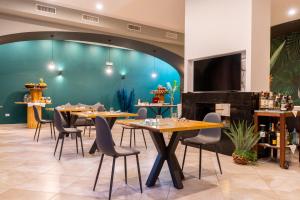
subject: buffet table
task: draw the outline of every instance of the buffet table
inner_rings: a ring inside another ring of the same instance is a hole
[[[167,112],[170,108],[175,107],[177,107],[177,105],[168,104],[160,103],[153,103],[149,104],[139,104],[134,106],[139,108],[142,107],[148,108],[154,113],[156,114],[154,115],[162,115]]]

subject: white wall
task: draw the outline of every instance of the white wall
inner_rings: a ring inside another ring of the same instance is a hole
[[[252,17],[257,14],[261,17],[264,17],[264,13],[260,11],[271,5],[270,4],[270,0],[264,0],[261,6],[259,0],[186,0],[185,13],[185,77],[184,88],[185,92],[189,91],[193,91],[193,60],[201,59],[214,56],[228,54],[236,52],[246,51],[246,91],[261,90],[268,90],[269,88],[268,82],[264,81],[266,74],[264,73],[257,77],[253,77],[253,73],[257,73],[257,68],[267,63],[266,60],[269,60],[269,51],[270,35],[266,38],[267,33],[263,32],[263,37],[260,37],[261,31],[266,31],[266,27],[270,30],[270,23],[268,20],[270,17],[258,23],[258,16]],[[265,46],[268,46],[261,51],[267,51],[268,55],[266,58],[266,53],[256,53],[253,47],[257,48]],[[259,7],[260,12],[253,12],[253,8],[257,9]],[[260,56],[256,55],[252,60],[252,53],[260,54]],[[256,58],[264,60],[260,62],[255,60]],[[253,23],[255,28],[255,32],[253,32]],[[271,13],[266,12],[265,15],[269,15]],[[258,41],[260,45],[255,46]],[[258,64],[259,62],[259,66],[254,66]]]

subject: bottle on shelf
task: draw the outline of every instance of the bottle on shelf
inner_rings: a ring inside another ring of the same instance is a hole
[[[275,128],[274,123],[271,123],[270,126],[271,126],[269,134],[269,144],[273,146],[276,146],[277,144],[277,138]]]
[[[290,143],[290,134],[287,128],[287,125],[285,125],[285,135],[286,145],[289,145]]]
[[[273,110],[274,108],[274,97],[272,92],[270,92],[268,98],[268,109],[269,109]]]
[[[280,124],[278,121],[277,125],[276,138],[277,138],[276,141],[276,146],[279,147],[280,145]]]
[[[260,126],[260,130],[259,135],[260,133],[260,138],[259,143],[267,143],[266,136],[265,125],[263,124],[258,125]]]
[[[299,144],[299,133],[297,132],[295,128],[294,127],[292,134],[291,132],[292,136],[292,144],[297,145]]]
[[[280,109],[282,111],[286,111],[287,109],[287,101],[286,96],[283,96],[281,100],[281,104]]]

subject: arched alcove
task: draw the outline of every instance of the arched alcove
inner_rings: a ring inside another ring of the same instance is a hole
[[[134,48],[130,45],[120,45],[120,42],[115,42],[113,38],[108,37],[104,40],[86,40],[82,38],[71,37],[67,39],[54,35],[55,59],[57,66],[63,68],[63,73],[61,77],[55,72],[47,70],[47,64],[51,57],[51,34],[46,37],[36,37],[31,40],[31,37],[14,37],[1,37],[2,57],[1,73],[2,77],[1,85],[11,91],[7,92],[3,90],[3,97],[0,103],[4,105],[3,113],[11,113],[12,117],[6,118],[2,115],[1,123],[15,123],[24,122],[26,112],[19,112],[22,108],[18,105],[13,104],[16,101],[22,101],[23,95],[27,92],[23,88],[23,84],[27,82],[37,82],[39,78],[44,78],[49,84],[49,89],[45,91],[45,96],[49,96],[53,97],[54,103],[52,106],[60,105],[67,102],[76,103],[86,103],[91,104],[99,101],[108,107],[112,106],[116,108],[116,90],[124,86],[130,91],[132,87],[136,89],[136,98],[149,96],[145,100],[150,100],[149,95],[150,90],[159,84],[166,85],[166,80],[170,81],[175,80],[181,81],[182,77],[175,65],[170,65],[176,61],[169,60],[164,55],[172,54],[159,48],[142,47],[138,46]],[[78,42],[84,41],[115,45],[129,48],[135,50],[112,48],[111,54],[115,61],[117,72],[111,77],[105,76],[103,69],[109,47],[99,45],[89,44]],[[161,75],[165,77],[159,81],[152,81],[150,77],[150,72],[154,58],[160,58],[156,61],[161,68]],[[125,62],[127,67],[131,68],[131,72],[127,74],[124,81],[121,76],[120,63],[122,63],[124,58],[128,60],[133,59],[132,62]],[[143,67],[142,73],[138,73],[139,67]],[[143,51],[136,50],[140,48],[145,50]],[[162,52],[167,54],[158,54]],[[171,70],[165,70],[169,67]],[[98,92],[101,90],[106,92]],[[10,95],[13,93],[17,95]],[[179,93],[177,98],[179,100]],[[81,59],[76,59],[82,57]]]

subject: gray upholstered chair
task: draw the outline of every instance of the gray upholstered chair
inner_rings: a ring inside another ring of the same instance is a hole
[[[115,165],[116,158],[120,157],[124,157],[125,178],[125,182],[127,185],[127,162],[126,157],[129,156],[136,156],[137,167],[139,180],[140,190],[142,194],[142,187],[140,170],[138,154],[140,153],[139,151],[128,147],[121,147],[115,146],[112,136],[111,131],[107,122],[104,118],[100,117],[96,117],[95,121],[96,131],[96,140],[97,146],[100,152],[102,153],[99,165],[97,172],[93,189],[95,191],[96,186],[101,168],[104,156],[105,155],[113,158],[112,170],[111,175],[109,194],[109,199],[111,199],[111,194],[112,190],[114,173]]]
[[[42,126],[42,124],[50,124],[51,137],[52,139],[54,134],[54,139],[56,140],[55,130],[54,127],[53,120],[40,119],[42,118],[40,116],[38,110],[36,106],[33,106],[35,120],[37,121],[37,125],[35,130],[34,139],[34,141],[37,133],[37,142],[38,142],[40,134],[40,130]]]
[[[183,143],[185,146],[184,155],[182,165],[182,171],[184,167],[184,166],[187,148],[187,146],[193,147],[195,148],[199,148],[199,180],[201,177],[201,169],[202,151],[202,147],[205,145],[213,145],[215,148],[216,155],[219,167],[220,172],[222,175],[222,171],[218,154],[218,146],[217,146],[220,141],[221,137],[221,128],[213,128],[211,129],[206,129],[200,130],[197,136],[189,138],[183,139]],[[221,118],[219,114],[215,113],[209,113],[205,116],[203,121],[210,122],[221,123]]]
[[[135,136],[136,130],[141,130],[143,136],[144,142],[146,148],[147,150],[147,146],[145,137],[143,129],[139,128],[136,128],[128,126],[122,126],[122,133],[120,142],[120,146],[122,146],[123,136],[125,130],[130,130],[130,146],[131,148],[132,138],[132,133],[134,137],[134,145],[136,145],[136,134]],[[137,112],[138,116],[134,118],[138,120],[141,119],[146,119],[147,117],[147,109],[145,108],[139,108]]]
[[[90,137],[92,126],[94,126],[94,123],[92,119],[90,118],[85,118],[85,123],[83,135],[84,133],[84,136],[87,128],[88,126],[89,137]],[[105,107],[103,107],[105,106],[99,103],[96,103],[96,104],[92,106],[97,112],[102,112],[106,111]]]
[[[75,134],[76,143],[77,155],[78,153],[78,138],[80,139],[82,152],[83,158],[84,156],[84,152],[83,148],[82,137],[81,133],[82,131],[76,128],[64,128],[62,120],[62,117],[59,111],[55,109],[54,110],[54,122],[55,126],[59,133],[55,148],[54,153],[54,157],[56,152],[59,140],[61,139],[62,140],[61,145],[59,157],[59,161],[60,160],[62,152],[65,136],[71,134],[69,135],[74,136]]]

